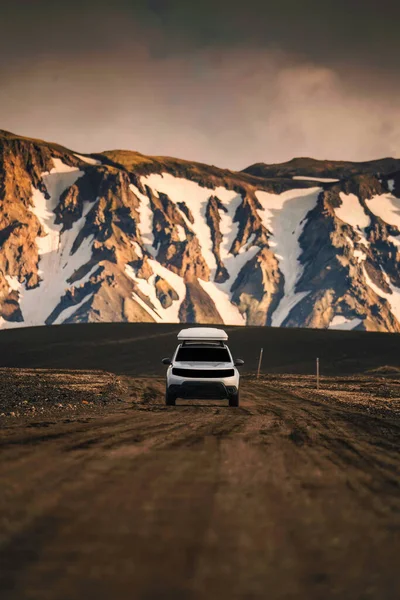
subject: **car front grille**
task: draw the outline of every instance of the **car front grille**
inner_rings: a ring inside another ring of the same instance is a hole
[[[186,381],[181,385],[171,385],[169,389],[171,393],[175,394],[177,398],[190,399],[224,399],[229,397],[229,393],[223,382],[198,381]]]
[[[234,375],[234,369],[215,369],[211,370],[176,368],[174,367],[171,374],[183,377],[200,379],[198,378],[222,378],[229,377]]]

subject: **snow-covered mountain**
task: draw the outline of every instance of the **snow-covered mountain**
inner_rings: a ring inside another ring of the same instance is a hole
[[[365,163],[333,162],[299,158],[281,165],[256,164],[239,173],[166,157],[147,157],[136,152],[112,151],[84,157],[58,145],[0,132],[0,328],[19,326],[102,321],[136,321],[212,323],[400,331],[400,160],[386,159]]]

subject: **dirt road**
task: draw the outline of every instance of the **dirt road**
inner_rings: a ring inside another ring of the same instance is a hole
[[[6,427],[2,432],[0,468],[0,516],[1,520],[0,585],[2,600],[204,599],[257,598],[280,599],[394,599],[400,596],[400,501],[399,454],[400,422],[393,417],[372,415],[354,406],[314,399],[269,383],[244,383],[240,409],[230,409],[223,403],[181,403],[176,407],[163,407],[163,397],[156,393],[141,405],[124,404],[106,416],[76,417],[48,424],[40,422]],[[130,383],[133,396],[138,384]]]

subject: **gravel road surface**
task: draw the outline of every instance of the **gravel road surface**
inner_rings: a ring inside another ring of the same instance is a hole
[[[73,411],[52,419],[31,415],[22,420],[7,418],[2,427],[0,462],[0,587],[2,600],[232,599],[379,600],[400,598],[400,458],[400,420],[397,412],[369,413],[364,407],[281,385],[276,381],[243,381],[241,408],[228,408],[225,402],[178,402],[177,407],[164,407],[162,380],[149,381],[126,378],[123,383],[125,401],[110,405],[106,411],[81,414]]]

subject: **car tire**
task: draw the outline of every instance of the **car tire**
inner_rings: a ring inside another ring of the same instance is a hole
[[[237,393],[233,394],[230,395],[229,400],[229,406],[232,407],[239,407],[239,391],[238,389]]]
[[[169,392],[168,388],[166,388],[165,399],[165,404],[168,406],[175,406],[176,402],[176,397],[172,394]]]

